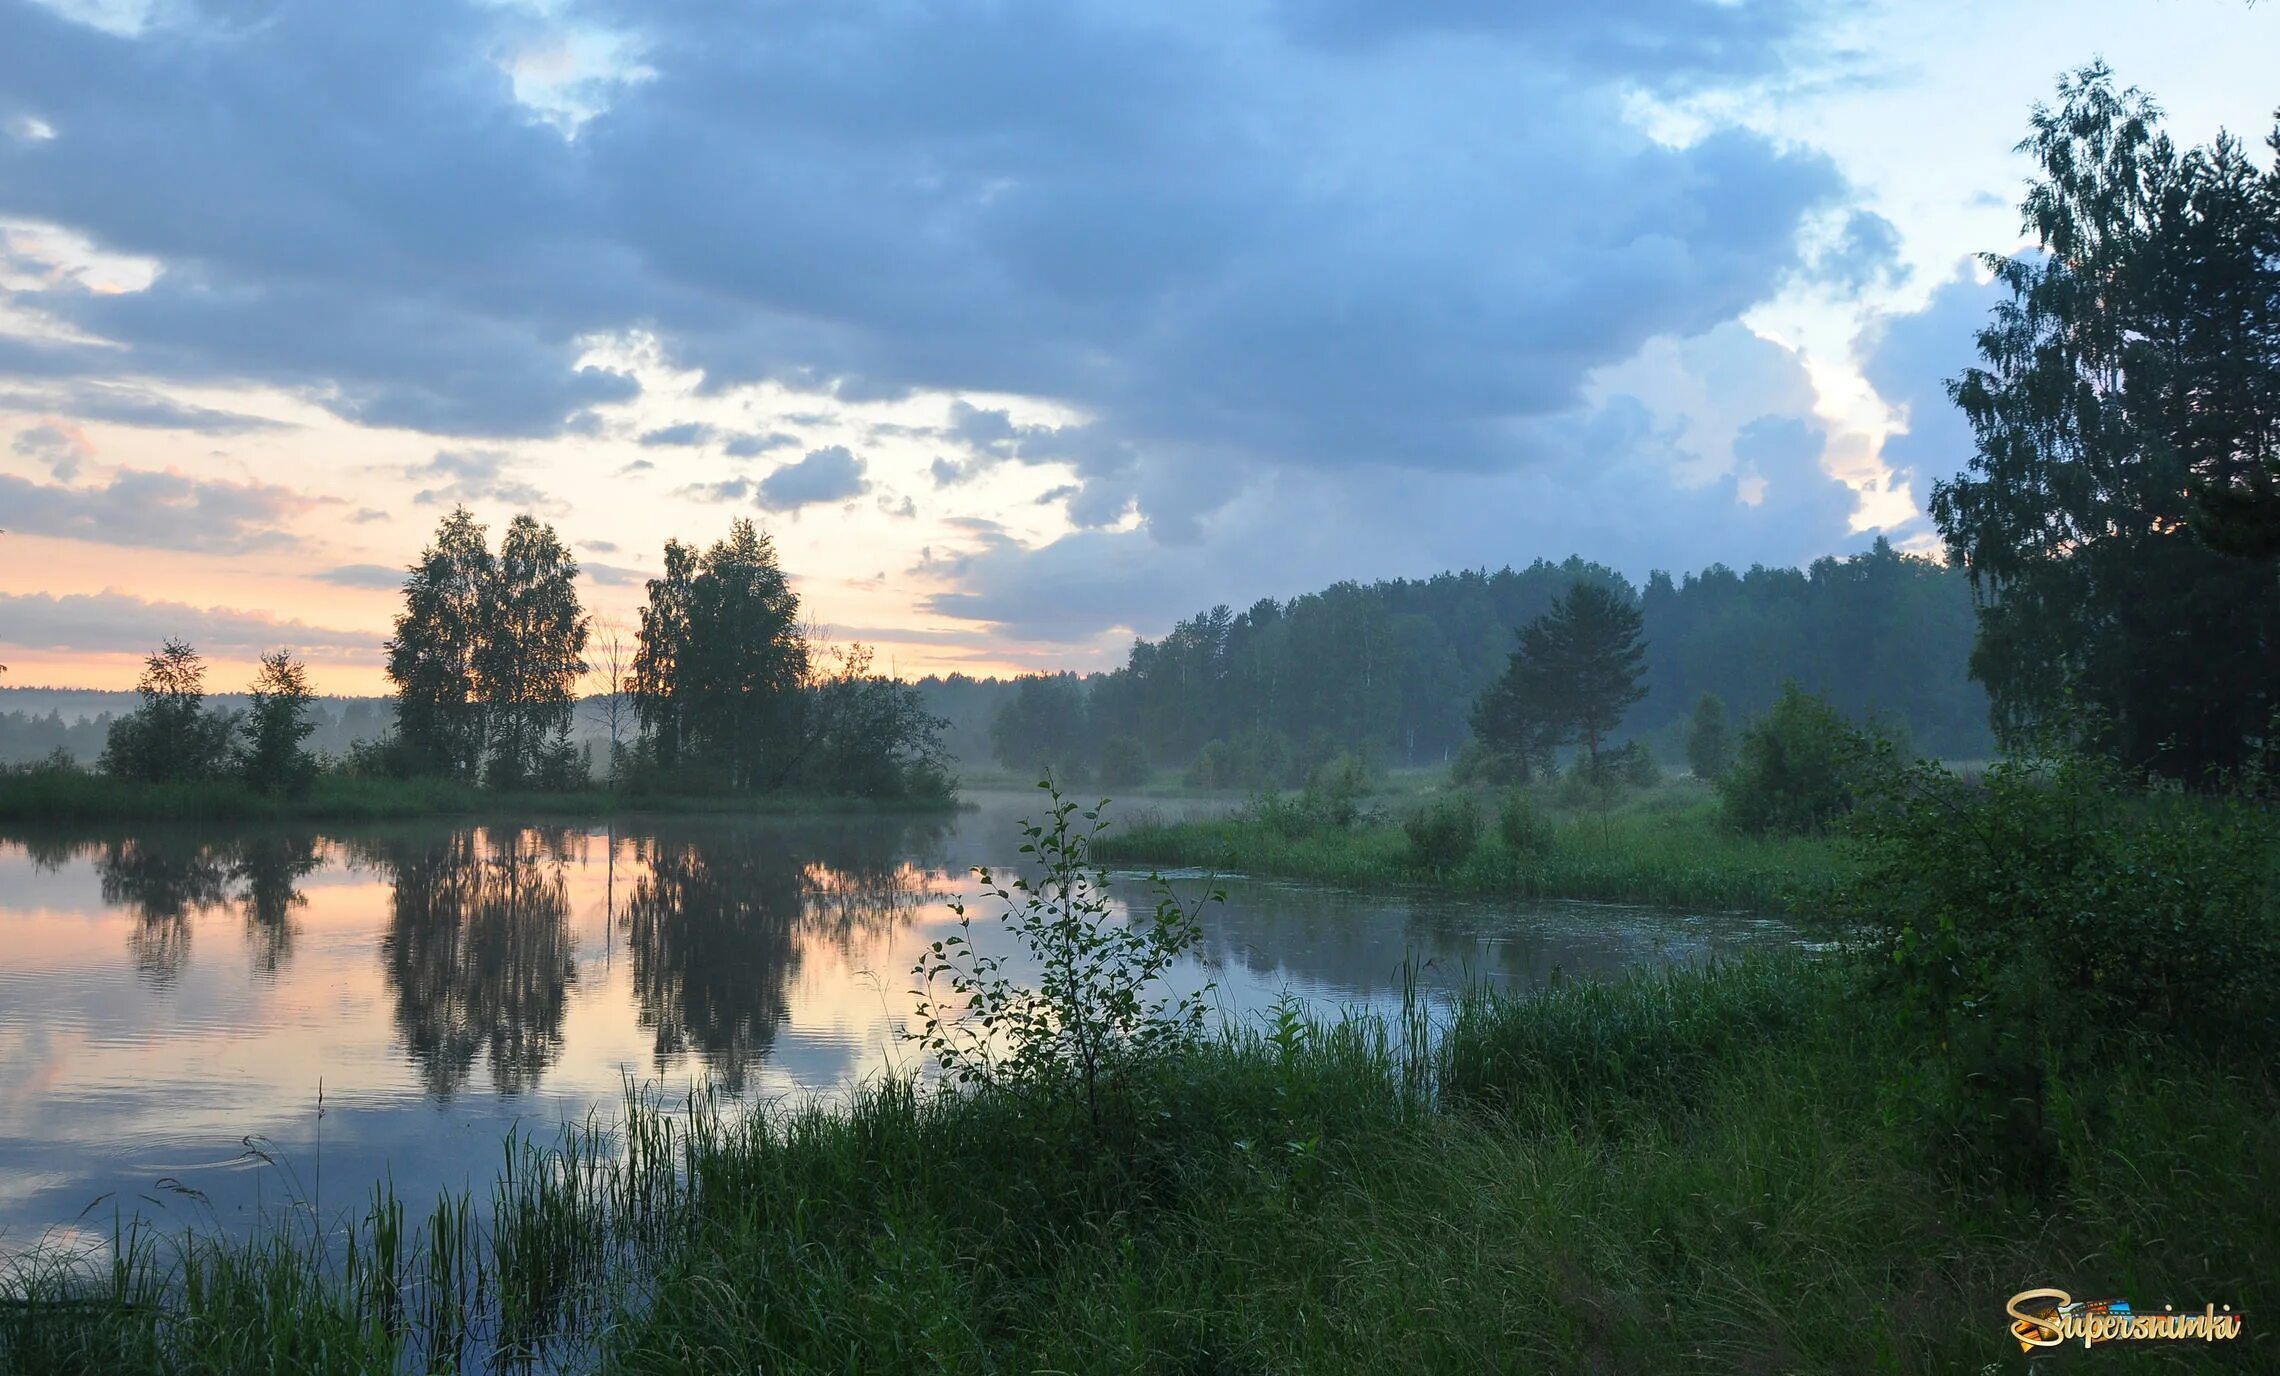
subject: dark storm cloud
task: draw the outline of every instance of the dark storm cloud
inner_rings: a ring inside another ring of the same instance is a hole
[[[757,485],[756,500],[762,509],[774,512],[792,512],[806,506],[845,500],[868,491],[871,485],[865,474],[865,462],[843,446],[833,446],[812,451],[802,458],[771,473]]]
[[[1132,530],[1086,529],[1039,546],[1024,546],[994,522],[971,523],[963,549],[934,549],[914,572],[948,585],[925,603],[935,613],[990,622],[1010,637],[1073,643],[1096,640],[1108,626],[1159,635],[1173,618],[1221,602],[1239,606],[1259,596],[1287,597],[1343,579],[1425,575],[1455,567],[1493,567],[1581,553],[1642,580],[1652,569],[1694,570],[1713,562],[1795,564],[1867,543],[1849,529],[1858,495],[1821,469],[1827,437],[1818,423],[1773,409],[1744,421],[1727,453],[1702,455],[1679,447],[1679,428],[1662,424],[1636,396],[1618,394],[1531,424],[1514,442],[1538,461],[1506,471],[1444,474],[1428,482],[1390,465],[1314,473],[1272,467],[1235,481],[1233,495],[1190,517],[1189,543],[1174,545],[1150,522]],[[1796,357],[1733,326],[1688,343],[1679,353],[1699,383],[1721,389],[1738,406],[1792,407],[1811,394]],[[1706,481],[1679,476],[1707,458],[1729,469]],[[1746,481],[1760,500],[1744,501]]]
[[[640,329],[709,391],[763,380],[859,401],[933,389],[1051,399],[1084,419],[1042,426],[961,402],[930,475],[948,487],[996,465],[1063,464],[1075,537],[1037,551],[985,542],[965,555],[942,609],[1024,625],[1183,612],[1200,578],[1286,592],[1372,565],[1405,571],[1569,549],[1630,560],[1646,545],[1780,560],[1825,517],[1814,491],[1760,511],[1715,490],[1664,502],[1665,456],[1618,401],[1584,402],[1587,379],[1658,337],[1702,337],[1800,271],[1797,227],[1845,192],[1827,159],[1731,128],[1680,148],[1652,141],[1624,117],[1629,96],[1764,78],[1808,35],[1797,0],[1620,0],[1582,8],[1466,1],[1273,0],[1264,8],[1095,1],[734,7],[607,0],[550,10],[411,0],[396,6],[277,6],[255,23],[165,5],[151,33],[121,38],[22,3],[0,10],[0,92],[59,131],[52,141],[0,141],[0,214],[56,222],[163,267],[151,289],[99,297],[71,284],[22,294],[22,304],[117,343],[117,350],[0,343],[17,376],[262,382],[291,389],[351,420],[472,436],[599,432],[598,407],[635,396],[633,378],[576,365],[593,335]],[[627,33],[645,76],[589,89],[600,110],[571,137],[517,101],[504,63],[559,42],[563,23]],[[863,462],[843,449],[685,495],[793,510],[866,492]],[[426,500],[540,501],[544,494],[454,449],[420,475]],[[1887,246],[1873,217],[1848,224],[1827,271],[1871,273]],[[1015,577],[1062,578],[1082,614],[1025,606]],[[1736,465],[1777,466],[1811,441],[1768,428]],[[737,435],[724,447],[747,458],[798,440]],[[1450,538],[1387,529],[1393,520],[1452,522]]]
[[[0,474],[0,506],[10,531],[121,546],[215,553],[237,553],[299,544],[286,525],[313,502],[292,489],[260,483],[194,479],[177,473],[127,470],[100,485],[83,487],[36,483],[17,477]]]
[[[0,594],[0,643],[44,650],[145,653],[155,649],[168,637],[181,637],[209,656],[244,657],[288,646],[298,652],[358,652],[378,649],[371,633],[327,629],[256,613],[145,599],[114,591],[90,595]]]
[[[591,405],[630,397],[630,378],[571,366],[587,332],[641,326],[714,383],[765,378],[867,398],[938,386],[1064,398],[1095,415],[1094,467],[1128,447],[1226,445],[1270,462],[1495,468],[1509,421],[1564,408],[1586,369],[1625,356],[1652,333],[1697,331],[1759,299],[1791,260],[1797,215],[1839,190],[1826,162],[1733,132],[1679,150],[1651,143],[1619,118],[1623,89],[1761,70],[1796,33],[1792,8],[1642,0],[1583,15],[1439,2],[1385,21],[1354,5],[1292,6],[1277,24],[1201,6],[1149,16],[1109,4],[869,5],[776,9],[600,4],[565,13],[631,32],[653,77],[621,87],[572,140],[516,102],[500,56],[555,40],[527,12],[418,0],[400,6],[281,6],[253,25],[180,11],[139,39],[104,33],[30,5],[0,15],[0,87],[61,131],[56,139],[0,145],[0,212],[60,222],[165,266],[151,290],[97,297],[70,286],[33,294],[29,304],[128,345],[126,365],[178,377],[273,381],[357,420],[466,434],[550,433]],[[1353,53],[1318,40],[1455,30],[1480,39],[1449,51]]]

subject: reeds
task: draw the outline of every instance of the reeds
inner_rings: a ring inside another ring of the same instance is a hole
[[[1891,1016],[1843,959],[1785,953],[1430,1007],[1414,995],[1400,1018],[1317,1018],[1293,1003],[1176,1061],[1106,1136],[1079,1111],[890,1081],[850,1091],[841,1105],[762,1106],[630,1092],[621,1110],[545,1141],[509,1138],[488,1200],[450,1193],[421,1215],[382,1181],[349,1219],[289,1210],[256,1237],[165,1236],[124,1221],[107,1249],[20,1258],[0,1288],[0,1371],[244,1371],[1362,1370],[1953,1371],[2017,1358],[2003,1330],[2002,1300],[2030,1285],[2269,1313],[2280,1299],[2280,1207],[2262,1177],[2280,1147],[2280,1097],[2264,1064],[2208,1065],[2183,1054],[2119,1054],[2094,1083],[2059,1088],[2105,1099],[2104,1126],[2064,1136],[2064,1189],[2046,1198],[1974,1192],[1940,1169],[1940,1145],[1904,1114]],[[2155,1366],[2210,1357],[2148,1350],[2096,1356]]]

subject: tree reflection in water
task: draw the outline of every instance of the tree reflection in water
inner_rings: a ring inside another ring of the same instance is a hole
[[[129,936],[130,955],[140,976],[156,987],[167,987],[177,979],[190,957],[191,917],[236,903],[242,907],[255,970],[272,977],[291,952],[291,912],[304,902],[297,881],[321,867],[317,837],[307,834],[264,834],[220,840],[163,832],[136,837],[50,843],[32,852],[36,862],[51,867],[76,854],[89,853],[106,903],[126,909],[137,921]]]
[[[473,829],[357,843],[358,856],[386,870],[393,884],[389,922],[382,941],[384,971],[395,998],[395,1020],[430,1095],[449,1099],[465,1086],[480,1055],[497,1090],[511,1095],[533,1087],[561,1052],[568,986],[577,978],[564,865],[572,833],[559,830]]]
[[[655,1064],[660,1073],[691,1052],[702,1057],[715,1081],[733,1092],[744,1089],[755,1066],[765,1060],[788,1011],[789,989],[809,942],[821,939],[845,945],[906,923],[927,896],[926,873],[900,859],[914,840],[906,824],[850,823],[840,827],[691,826],[633,843],[634,859],[643,867],[620,914],[630,945],[639,1022],[652,1032]]]
[[[229,862],[228,876],[241,886],[238,901],[244,918],[246,939],[257,974],[272,979],[290,956],[295,930],[290,915],[307,902],[297,883],[323,865],[317,838],[312,834],[279,834],[249,837],[238,842]]]

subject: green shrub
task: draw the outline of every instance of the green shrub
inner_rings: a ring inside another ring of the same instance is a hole
[[[1479,784],[1502,786],[1552,780],[1558,778],[1558,768],[1548,755],[1531,755],[1522,751],[1490,747],[1473,738],[1460,748],[1451,766],[1451,781],[1460,786]]]
[[[1506,849],[1518,855],[1534,855],[1549,850],[1554,841],[1554,828],[1550,817],[1524,789],[1512,788],[1504,795],[1498,812],[1498,833]]]
[[[1663,780],[1662,770],[1643,740],[1633,739],[1611,757],[1611,763],[1624,784],[1644,789],[1658,786]]]
[[[1458,794],[1442,798],[1410,814],[1403,822],[1403,829],[1409,840],[1412,862],[1419,867],[1434,870],[1446,870],[1462,863],[1477,847],[1482,827],[1478,808],[1469,796]]]
[[[1972,782],[1928,762],[1889,770],[1851,823],[1867,863],[1837,905],[1866,933],[1899,1017],[1919,1055],[1916,1112],[1958,1146],[1960,1159],[2030,1188],[2050,1187],[2063,1125],[2096,1132],[2101,1115],[2097,1071],[2119,1049],[2170,1038],[2211,1051],[2272,1044],[2280,1029],[2280,819],[2255,804],[2135,792],[2106,764],[2068,759],[2054,764],[2007,760]],[[2054,1102],[2049,1085],[2072,1083],[2063,1103]]]
[[[1717,782],[1729,822],[1748,833],[1816,834],[1826,830],[1854,806],[1871,741],[1824,700],[1788,682],[1772,709],[1743,732],[1737,760]]]

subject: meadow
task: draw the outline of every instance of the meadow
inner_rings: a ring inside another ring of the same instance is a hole
[[[1174,866],[1372,889],[1425,886],[1469,896],[1601,900],[1729,910],[1811,912],[1858,869],[1843,841],[1827,836],[1749,836],[1726,825],[1712,790],[1687,778],[1620,792],[1604,808],[1545,788],[1525,793],[1539,821],[1524,845],[1516,845],[1498,827],[1500,796],[1485,792],[1475,799],[1482,834],[1460,857],[1437,861],[1420,855],[1402,824],[1405,814],[1448,795],[1423,778],[1402,778],[1374,797],[1360,800],[1349,820],[1335,820],[1300,796],[1262,799],[1220,818],[1169,820],[1142,807],[1097,846],[1120,864]]]

